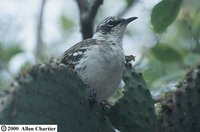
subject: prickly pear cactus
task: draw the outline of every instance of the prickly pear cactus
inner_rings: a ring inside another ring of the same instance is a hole
[[[161,110],[158,121],[159,127],[160,132],[199,132],[200,130],[200,66],[199,64],[198,68],[188,73],[186,79],[178,86],[176,91],[169,94],[165,100],[161,102]]]
[[[114,131],[109,122],[106,116],[97,103],[91,108],[89,105],[87,97],[85,92],[87,87],[78,77],[77,75],[65,67],[59,64],[54,63],[50,63],[45,65],[39,65],[35,66],[31,69],[29,73],[22,75],[18,77],[18,82],[19,86],[10,93],[4,96],[10,99],[6,99],[0,98],[0,107],[4,108],[0,114],[0,124],[57,124],[59,132],[90,132],[88,131],[97,132],[110,132]],[[7,100],[11,103],[6,103]]]
[[[131,64],[126,64],[126,68],[124,72],[123,79],[125,83],[125,85],[124,90],[125,88],[124,96],[117,101],[114,106],[111,107],[109,111],[108,116],[110,120],[114,126],[115,127],[122,132],[156,132],[157,130],[156,124],[157,120],[156,118],[153,99],[152,98],[150,92],[147,88],[146,84],[143,78],[141,73],[137,73],[132,67]]]

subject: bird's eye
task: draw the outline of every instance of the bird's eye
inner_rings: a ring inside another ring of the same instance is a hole
[[[110,26],[113,26],[114,25],[114,21],[111,20],[106,23]]]

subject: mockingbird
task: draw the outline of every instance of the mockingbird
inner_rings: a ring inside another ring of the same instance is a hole
[[[117,90],[121,81],[125,61],[125,57],[123,49],[123,45],[122,43],[125,30],[127,25],[138,17],[132,17],[125,19],[120,18],[111,16],[107,18],[100,22],[96,29],[96,31],[92,38],[87,39],[80,42],[75,45],[67,50],[65,52],[61,61],[63,63],[74,70],[87,85],[93,90],[95,94],[95,98],[97,102],[101,102],[107,99]]]

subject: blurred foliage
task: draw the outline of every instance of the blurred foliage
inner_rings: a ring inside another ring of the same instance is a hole
[[[160,33],[166,30],[166,29],[176,18],[180,8],[182,0],[163,0],[160,2],[153,8],[151,16],[151,22],[153,26],[153,28],[156,33]]]
[[[151,90],[155,91],[156,90],[160,90],[164,87],[167,92],[167,87],[170,83],[174,82],[178,82],[182,80],[186,73],[200,63],[200,1],[196,0],[187,1],[177,0],[163,0],[156,5],[155,5],[152,11],[151,18],[151,23],[153,27],[153,31],[156,35],[157,41],[149,50],[149,51],[145,56],[146,62],[145,66],[141,69],[144,71],[144,76]]]
[[[9,85],[9,83],[4,79],[8,77],[4,77],[9,75],[5,75],[10,73],[9,72],[9,71],[6,72],[6,70],[8,70],[7,66],[9,65],[7,65],[12,57],[19,53],[23,52],[23,50],[19,47],[20,46],[16,44],[12,44],[8,46],[5,43],[1,42],[0,43],[0,90],[2,90],[6,89]]]
[[[4,63],[8,63],[11,58],[15,55],[23,51],[19,46],[14,44],[14,45],[8,47],[4,45],[6,44],[4,44],[0,42],[0,60],[4,62]]]
[[[154,45],[151,49],[152,54],[160,61],[165,62],[172,62],[181,61],[183,57],[180,52],[179,52],[168,44],[158,43]]]
[[[184,57],[184,64],[187,66],[195,66],[195,65],[200,63],[200,54],[196,53],[191,53],[193,52],[189,53],[188,53],[186,57]]]
[[[4,89],[4,85],[3,80],[0,79],[0,91],[3,91]]]
[[[65,15],[63,13],[60,17],[61,27],[63,30],[64,31],[65,31],[69,32],[70,28],[71,30],[74,25],[74,22]]]
[[[126,2],[128,6],[132,6],[132,4],[137,0],[126,0]]]
[[[60,25],[60,29],[62,30],[60,30],[62,34],[61,33],[63,40],[64,40],[68,39],[72,33],[70,32],[74,32],[73,29],[74,31],[75,24],[73,20],[68,17],[68,16],[63,13],[62,13],[59,18]]]

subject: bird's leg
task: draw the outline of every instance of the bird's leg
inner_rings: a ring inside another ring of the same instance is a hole
[[[97,103],[96,99],[97,93],[94,88],[90,88],[88,92],[89,104],[90,108],[92,109],[95,104]]]

